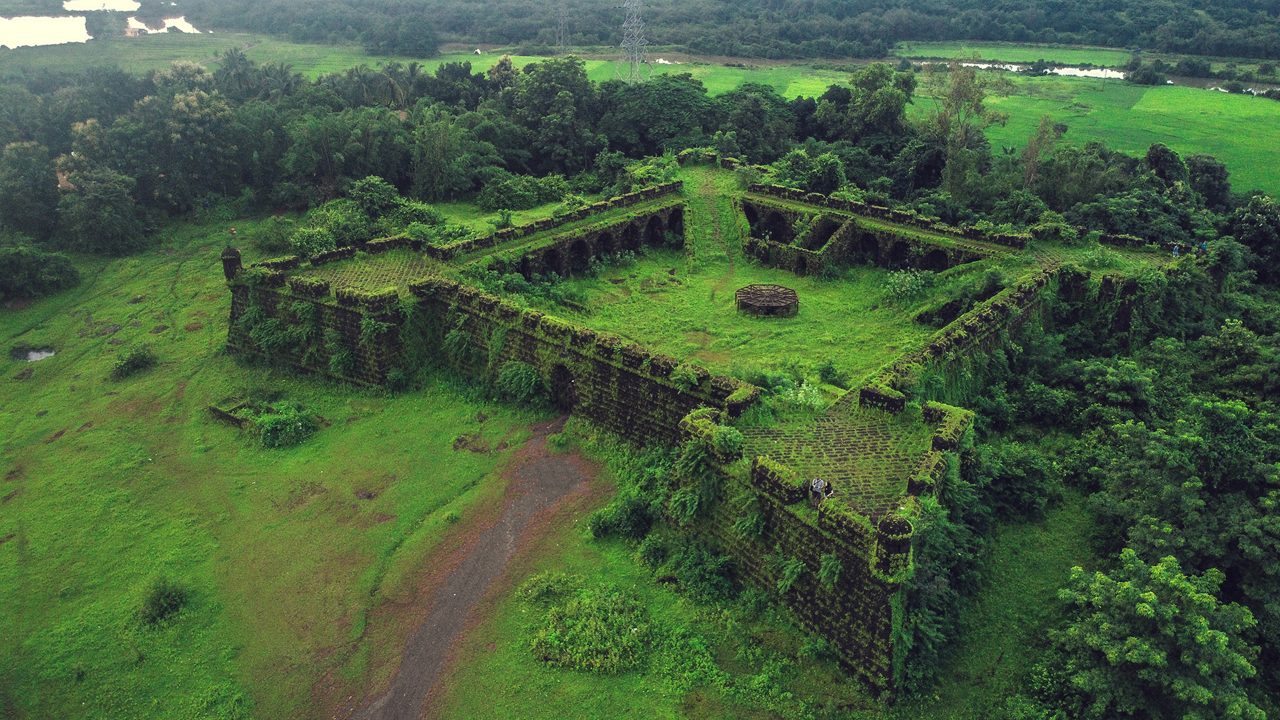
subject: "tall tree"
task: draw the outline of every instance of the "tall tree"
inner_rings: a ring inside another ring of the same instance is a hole
[[[106,255],[121,255],[138,249],[144,242],[144,229],[137,212],[133,196],[134,184],[133,179],[104,167],[89,167],[70,174],[69,181],[73,189],[65,193],[60,200],[58,212],[59,233],[65,245],[73,250]]]
[[[0,154],[0,228],[24,234],[36,239],[47,239],[53,231],[56,210],[58,202],[58,183],[53,163],[46,148],[34,142],[10,143]]]

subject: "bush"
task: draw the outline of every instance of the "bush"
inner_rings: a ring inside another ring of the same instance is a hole
[[[1258,647],[1252,644],[1256,621],[1248,607],[1220,600],[1223,574],[1214,568],[1200,575],[1185,572],[1171,555],[1149,565],[1128,547],[1120,554],[1120,565],[1111,573],[1087,573],[1080,567],[1073,568],[1068,585],[1058,594],[1068,605],[1066,626],[1049,634],[1055,645],[1051,668],[1064,680],[1054,694],[1039,692],[1046,704],[1062,713],[1058,717],[1099,718],[1136,717],[1230,718],[1263,719],[1267,714],[1254,703],[1248,692],[1257,673]]]
[[[524,582],[517,591],[517,596],[524,601],[544,605],[557,601],[562,600],[573,594],[577,593],[582,589],[584,581],[581,575],[550,571],[536,574]]]
[[[189,594],[186,589],[165,578],[160,578],[153,583],[147,591],[139,614],[142,621],[148,625],[155,625],[175,615],[188,603]]]
[[[538,659],[553,666],[602,673],[616,673],[638,666],[646,658],[651,633],[646,609],[631,595],[611,588],[581,590],[564,603],[551,606],[542,625],[531,641],[531,650]]]
[[[530,209],[539,205],[560,200],[569,192],[569,185],[562,176],[554,175],[541,178],[507,173],[498,173],[488,182],[476,197],[476,204],[485,211]]]
[[[151,348],[147,345],[139,345],[119,355],[110,376],[114,380],[122,380],[149,369],[157,364],[158,360]]]
[[[588,525],[593,537],[597,539],[614,536],[630,540],[639,540],[647,535],[653,523],[653,515],[647,502],[633,495],[620,495],[607,505],[593,513],[589,520]]]
[[[733,596],[735,588],[732,578],[733,567],[728,557],[713,552],[695,542],[687,542],[673,549],[667,562],[663,569],[675,576],[682,587],[694,598],[704,601],[714,601],[728,599]]]
[[[712,447],[716,453],[724,457],[737,457],[741,452],[745,439],[742,433],[736,428],[729,426],[717,426],[713,432],[711,440]]]
[[[79,274],[66,255],[47,252],[28,244],[0,245],[0,301],[12,298],[37,298],[77,285],[80,279]]]
[[[1033,446],[1011,441],[986,443],[976,448],[975,481],[979,486],[985,486],[999,515],[1013,519],[1038,519],[1043,517],[1047,507],[1061,497],[1062,482],[1051,461]]]
[[[350,187],[347,194],[363,212],[367,217],[378,217],[393,211],[399,206],[402,200],[396,188],[381,177],[371,175],[360,180],[355,181]]]
[[[296,230],[296,224],[293,219],[280,216],[273,216],[265,221],[253,236],[252,240],[258,249],[266,253],[277,255],[285,254],[293,250],[292,236]]]
[[[821,364],[817,369],[820,381],[826,384],[835,386],[843,389],[847,389],[848,378],[847,374],[839,370],[829,358]]]
[[[324,228],[316,227],[307,227],[296,229],[290,237],[289,242],[294,252],[301,257],[310,257],[335,250],[338,244],[332,232]]]
[[[913,299],[925,293],[933,285],[934,273],[912,269],[891,271],[884,282],[884,289],[886,293],[892,300],[901,301]]]
[[[504,399],[519,403],[531,403],[540,401],[545,398],[546,389],[541,375],[536,368],[527,363],[516,361],[509,361],[501,367],[496,382],[496,388],[500,396]]]
[[[302,408],[295,404],[278,403],[268,406],[267,410],[254,418],[253,428],[264,448],[281,448],[294,446],[306,440],[318,430],[318,425],[314,417],[303,412]]]
[[[341,199],[328,202],[308,213],[307,220],[312,226],[330,231],[337,247],[345,247],[362,243],[372,238],[375,233],[375,226],[368,216],[355,201],[348,199]]]

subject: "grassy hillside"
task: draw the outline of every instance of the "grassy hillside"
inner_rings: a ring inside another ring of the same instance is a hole
[[[155,249],[130,259],[81,262],[86,281],[76,289],[25,308],[0,310],[0,499],[0,714],[9,717],[228,717],[307,717],[312,682],[327,674],[332,684],[356,678],[396,645],[365,631],[370,609],[399,594],[448,525],[502,491],[493,471],[525,434],[528,418],[504,406],[491,406],[446,383],[395,398],[262,368],[241,366],[223,352],[229,301],[217,257],[227,230],[224,224],[174,226]],[[323,418],[320,433],[294,449],[266,450],[251,435],[213,419],[206,406],[229,395],[276,392]],[[146,587],[162,575],[189,589],[192,602],[171,620],[151,628],[138,619]],[[108,380],[117,352],[145,341],[161,358],[157,367],[127,380]],[[16,345],[54,347],[58,355],[31,365],[9,354]],[[472,439],[455,451],[454,439],[464,434]],[[239,231],[251,234],[254,223],[240,221]]]

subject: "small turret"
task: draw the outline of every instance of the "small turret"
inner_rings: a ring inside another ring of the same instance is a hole
[[[221,259],[226,279],[229,281],[233,280],[242,268],[241,254],[239,250],[229,245],[221,252]]]

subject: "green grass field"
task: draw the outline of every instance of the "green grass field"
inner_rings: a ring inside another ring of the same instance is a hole
[[[450,521],[503,490],[493,472],[507,452],[454,451],[454,437],[477,432],[481,446],[518,445],[531,416],[476,400],[448,383],[395,398],[235,362],[223,352],[229,300],[217,259],[226,227],[179,225],[168,229],[156,249],[124,260],[79,260],[86,279],[80,287],[23,309],[0,311],[0,499],[0,716],[113,718],[246,717],[308,717],[312,683],[328,673],[337,685],[359,679],[399,647],[364,622],[371,610],[402,592]],[[278,391],[324,419],[319,434],[292,450],[265,450],[247,433],[213,420],[206,407],[228,396],[257,391]],[[158,576],[168,576],[191,590],[192,603],[162,628],[146,628],[137,617],[144,590]],[[160,357],[160,366],[126,381],[106,379],[118,352],[139,342],[148,342]],[[57,356],[32,364],[10,357],[10,349],[19,344],[56,348]]]
[[[988,100],[992,108],[1009,114],[1008,125],[991,127],[988,132],[994,146],[1022,147],[1034,132],[1041,117],[1047,115],[1068,125],[1065,141],[1078,144],[1096,140],[1128,153],[1143,154],[1152,143],[1163,142],[1182,154],[1208,153],[1222,160],[1230,169],[1233,186],[1238,190],[1258,189],[1280,195],[1280,176],[1272,170],[1280,164],[1280,101],[1173,86],[1149,87],[1130,85],[1122,82],[1080,78],[1035,78],[1012,77],[1016,93]],[[923,97],[912,108],[916,114],[927,113],[932,101]]]
[[[1119,67],[1128,63],[1132,55],[1129,51],[1114,48],[1031,44],[968,42],[902,42],[895,47],[893,54],[898,57],[913,59],[958,60],[975,60],[1014,63],[1028,63],[1042,60],[1067,65],[1091,65],[1109,67]]]

